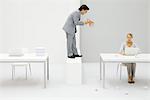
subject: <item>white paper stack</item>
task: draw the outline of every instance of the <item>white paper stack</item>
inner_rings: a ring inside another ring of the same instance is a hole
[[[10,50],[9,51],[9,56],[23,56],[24,54],[22,49],[20,48],[14,48]]]
[[[36,56],[44,56],[46,53],[46,49],[43,47],[36,47],[35,50]]]

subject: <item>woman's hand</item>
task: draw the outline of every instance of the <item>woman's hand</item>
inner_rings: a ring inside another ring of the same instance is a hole
[[[124,55],[126,54],[123,52],[119,52],[119,54]]]

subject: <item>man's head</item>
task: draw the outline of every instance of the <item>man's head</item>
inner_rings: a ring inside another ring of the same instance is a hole
[[[86,14],[89,9],[88,6],[84,5],[82,5],[79,9],[79,10],[82,15]]]

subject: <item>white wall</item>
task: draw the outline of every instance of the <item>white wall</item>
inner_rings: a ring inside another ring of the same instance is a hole
[[[90,13],[85,17],[93,19],[95,21],[95,25],[91,28],[87,28],[87,26],[83,27],[81,27],[81,51],[83,55],[83,62],[94,62],[99,60],[99,53],[104,52],[117,52],[119,49],[121,44],[124,40],[126,35],[125,33],[128,32],[132,32],[134,35],[135,41],[142,50],[143,52],[147,52],[148,48],[148,38],[147,40],[148,34],[148,7],[147,0],[85,0],[81,3],[87,4],[90,8]]]
[[[149,45],[148,48],[149,46],[149,53],[150,51],[150,0],[148,0],[148,6],[149,4],[148,9],[148,19],[149,17],[148,22],[148,37],[147,37]]]
[[[2,5],[2,1],[0,1],[0,48],[1,50],[2,40],[1,42],[2,38],[2,10],[3,6]]]
[[[52,63],[61,63],[65,62],[66,52],[66,39],[64,31],[63,32],[62,27],[67,17],[70,13],[78,8],[80,4],[80,0],[59,0],[59,2],[55,0],[0,0],[0,52],[4,52],[8,51],[8,49],[16,47],[26,47],[32,49],[38,46],[45,46],[48,50],[48,52],[52,59],[51,60]],[[146,2],[150,0],[81,0],[81,3],[87,4],[90,8],[90,13],[84,18],[91,18],[95,21],[95,25],[90,28],[86,26],[81,28],[81,49],[83,56],[83,62],[92,62],[98,61],[98,56],[99,52],[116,52],[120,46],[125,36],[125,32],[131,31],[131,32],[135,33],[136,42],[143,51],[147,51],[148,47],[148,42],[150,48],[150,41],[148,38],[148,30],[150,32],[150,20],[148,21],[149,17],[146,15],[150,14],[150,2],[148,3]],[[59,5],[59,8],[55,7]],[[149,14],[148,11],[148,6],[149,8]]]
[[[2,52],[7,52],[10,48],[14,48],[23,47],[30,48],[32,51],[35,47],[39,46],[43,46],[46,47],[49,54],[51,59],[50,58],[51,63],[61,63],[65,62],[66,52],[66,35],[62,28],[64,24],[66,19],[70,13],[78,8],[80,4],[79,0],[28,0],[1,0],[3,6],[1,6],[3,12],[2,13],[2,31],[0,35],[2,44],[0,50]]]

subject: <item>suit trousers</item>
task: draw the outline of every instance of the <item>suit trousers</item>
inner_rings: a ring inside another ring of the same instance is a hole
[[[66,33],[67,43],[67,54],[68,56],[72,56],[74,53],[74,55],[78,55],[77,49],[76,46],[76,40],[75,33]]]

